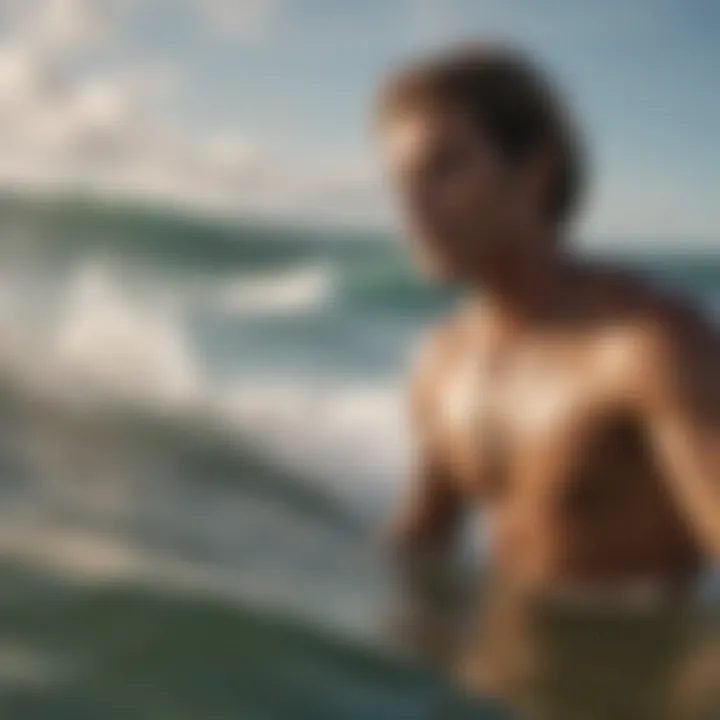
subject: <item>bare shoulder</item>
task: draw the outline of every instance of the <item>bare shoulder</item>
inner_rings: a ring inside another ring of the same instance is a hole
[[[420,343],[414,358],[411,382],[412,402],[414,409],[421,413],[429,410],[440,384],[455,360],[466,345],[471,320],[468,308],[463,308],[438,323],[428,331]]]
[[[629,382],[636,388],[655,388],[678,382],[684,385],[690,383],[700,386],[709,392],[720,387],[720,329],[717,323],[701,306],[686,298],[649,284],[640,278],[622,270],[604,269],[591,278],[586,287],[588,292],[596,296],[603,331],[599,334],[623,361],[620,366]]]

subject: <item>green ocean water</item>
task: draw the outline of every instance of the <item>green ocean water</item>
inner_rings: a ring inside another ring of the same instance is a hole
[[[159,591],[141,590],[128,585],[68,583],[53,575],[41,574],[17,565],[3,564],[3,584],[13,586],[1,599],[0,710],[6,718],[305,718],[396,719],[407,718],[500,718],[500,712],[460,696],[433,676],[283,616],[276,616],[239,602],[228,603]]]

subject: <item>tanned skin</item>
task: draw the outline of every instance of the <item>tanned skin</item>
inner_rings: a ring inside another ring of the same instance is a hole
[[[564,589],[591,591],[644,582],[680,590],[693,581],[703,563],[720,556],[720,343],[717,326],[691,306],[619,270],[580,262],[568,250],[565,228],[547,212],[547,191],[555,168],[553,155],[541,147],[521,163],[508,163],[468,115],[459,108],[411,108],[384,121],[381,131],[384,151],[402,205],[414,251],[425,269],[464,285],[471,298],[464,308],[433,331],[422,352],[413,382],[413,422],[418,455],[413,489],[394,530],[399,546],[432,555],[449,547],[463,517],[484,510],[489,518],[496,573],[514,584],[552,593]]]

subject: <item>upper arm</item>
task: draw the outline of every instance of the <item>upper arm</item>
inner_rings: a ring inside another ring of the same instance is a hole
[[[435,431],[438,388],[442,377],[444,361],[448,354],[452,352],[452,335],[449,328],[443,328],[434,333],[422,347],[412,378],[410,397],[410,419],[412,440],[413,468],[409,492],[404,501],[395,530],[402,545],[438,548],[451,540],[457,527],[461,506],[461,498]]]
[[[674,496],[703,542],[713,553],[720,554],[720,343],[715,329],[697,324],[679,328],[660,324],[645,339],[641,355],[642,363],[636,370],[636,388],[657,455]]]

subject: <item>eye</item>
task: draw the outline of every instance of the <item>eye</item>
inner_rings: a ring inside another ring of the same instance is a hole
[[[456,145],[448,145],[438,148],[430,161],[430,173],[433,178],[438,181],[444,181],[464,171],[468,163],[468,153],[462,148]]]

